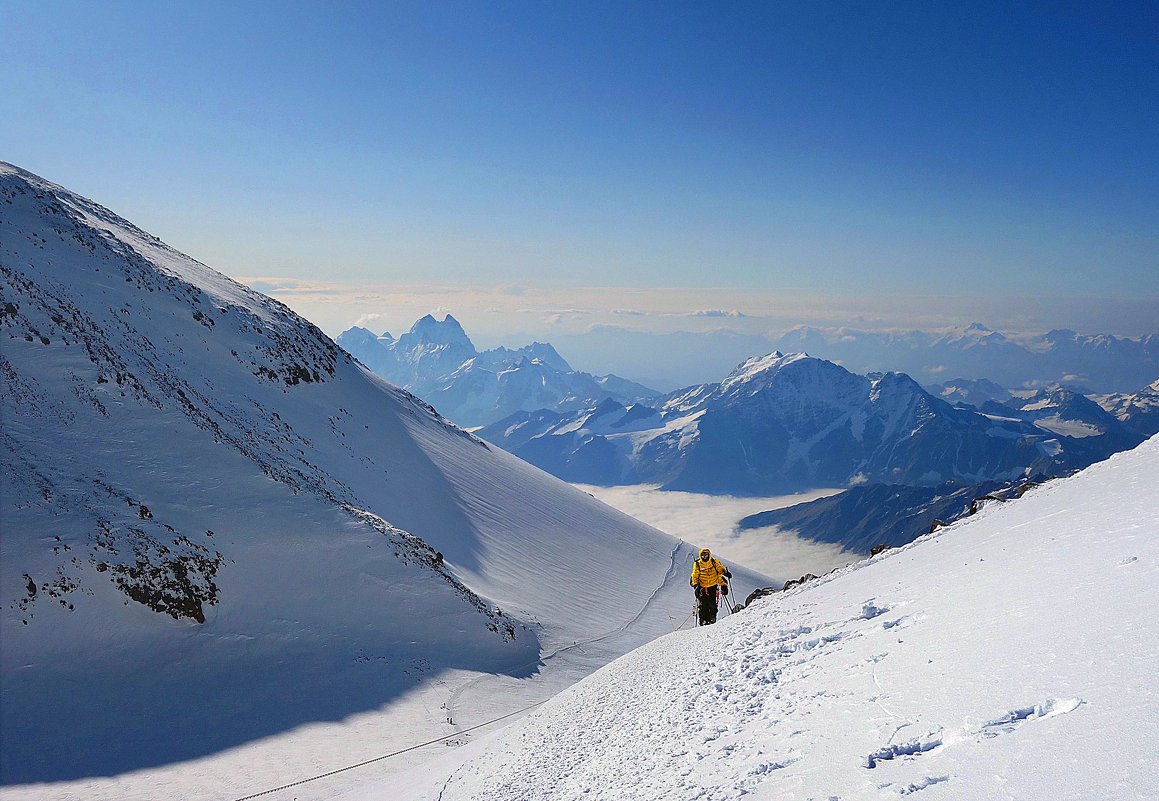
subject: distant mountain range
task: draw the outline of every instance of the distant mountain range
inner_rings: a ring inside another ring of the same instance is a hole
[[[1137,392],[1097,395],[1072,386],[1058,385],[1036,391],[1017,390],[1011,391],[985,379],[956,379],[925,387],[928,392],[961,408],[988,409],[999,414],[1010,414],[1012,409],[1021,418],[1035,421],[1042,427],[1050,429],[1053,420],[1056,425],[1064,425],[1067,420],[1089,426],[1097,433],[1113,432],[1115,425],[1100,409],[1112,416],[1129,432],[1145,437],[1159,433],[1159,380]],[[1081,427],[1069,425],[1070,436],[1082,436]]]
[[[988,481],[975,484],[949,483],[934,487],[881,484],[853,487],[840,494],[810,502],[751,515],[739,521],[741,530],[773,526],[816,541],[833,543],[864,554],[877,545],[901,546],[928,532],[934,521],[950,522],[972,512],[979,503],[1006,500],[1021,494],[1025,482]],[[942,396],[957,398],[959,407],[970,408],[962,398],[971,398],[991,420],[1021,420],[1065,439],[1045,441],[1042,447],[1065,448],[1074,464],[1099,461],[1112,453],[1135,447],[1141,440],[1155,433],[1150,427],[1159,424],[1159,393],[1154,385],[1139,393],[1114,396],[1105,403],[1120,413],[1118,417],[1093,400],[1062,386],[1016,396],[989,382],[954,381],[944,383]]]
[[[925,385],[952,378],[989,379],[1006,388],[1036,388],[1060,383],[1086,386],[1092,393],[1132,392],[1159,377],[1159,338],[1154,334],[1132,338],[1099,333],[1089,334],[1062,329],[1037,334],[1018,334],[995,331],[980,322],[950,329],[873,331],[849,327],[798,326],[782,334],[745,332],[726,327],[711,330],[652,333],[619,326],[597,325],[581,334],[557,334],[552,341],[583,369],[609,371],[667,390],[715,379],[754,353],[803,351],[837,363],[856,373],[903,371]],[[723,320],[721,325],[747,327]]]
[[[846,328],[821,328],[801,326],[776,339],[775,348],[784,351],[803,351],[840,363],[853,371],[894,370],[908,373],[927,383],[946,375],[989,380],[1007,389],[1058,384],[1079,384],[1099,393],[1131,392],[1159,377],[1159,336],[1152,334],[1136,339],[1101,334],[1085,335],[1061,328],[1042,334],[1014,339],[978,323],[940,333],[919,331],[897,332],[875,332]]]
[[[467,428],[488,424],[518,411],[530,411],[545,408],[559,411],[581,409],[607,399],[628,402],[655,397],[656,391],[613,375],[597,376],[574,370],[551,344],[535,343],[513,350],[504,347],[478,352],[459,322],[449,314],[441,322],[428,314],[416,322],[408,332],[395,339],[388,333],[379,335],[358,326],[343,332],[336,341],[377,374],[431,403],[446,417]]]
[[[1007,415],[1032,423],[1039,428],[1066,437],[1073,448],[1085,447],[1088,442],[1092,445],[1092,462],[1115,452],[1132,448],[1140,442],[1143,437],[1128,428],[1125,424],[1094,401],[1064,386],[1040,390],[1028,396],[1015,396],[1003,402],[989,401],[982,404],[981,411],[995,417]]]
[[[1133,390],[1154,381],[1159,369],[1156,337],[1133,339],[1058,330],[1036,337],[1013,339],[977,323],[942,334],[918,331],[890,333],[799,327],[779,339],[779,352],[804,351],[852,370],[886,369],[918,376],[959,375],[957,379],[927,383],[927,392],[954,405],[981,408],[988,402],[1004,403],[1031,388],[1062,386],[1104,404],[1134,433],[1154,433],[1159,424],[1146,421],[1157,414],[1159,392],[1152,387],[1137,393]],[[489,425],[518,412],[593,410],[608,398],[626,406],[641,402],[653,407],[667,399],[651,388],[615,375],[595,375],[574,369],[550,343],[535,343],[516,349],[477,350],[458,321],[449,314],[441,322],[428,314],[398,338],[356,327],[344,331],[336,340],[373,371],[426,400],[455,422],[470,427]]]
[[[857,375],[834,363],[802,354],[775,353],[746,360],[723,381],[678,391],[652,404],[623,404],[610,400],[577,412],[520,412],[478,431],[482,437],[567,480],[595,484],[657,483],[666,489],[735,494],[777,494],[811,488],[881,483],[932,486],[948,482],[1011,481],[1028,474],[1056,475],[1080,468],[1142,440],[1095,404],[1066,391],[1047,392],[1018,408],[1003,406],[994,414],[956,407],[930,394],[904,373]]]

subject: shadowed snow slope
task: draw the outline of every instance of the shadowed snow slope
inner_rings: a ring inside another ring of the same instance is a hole
[[[1159,797],[1159,702],[1154,675],[1159,659],[1159,625],[1155,613],[1159,580],[1159,437],[1070,478],[1057,480],[899,549],[831,574],[829,578],[765,599],[714,627],[668,635],[628,654],[561,694],[520,722],[416,774],[392,781],[390,793],[369,785],[347,799],[540,800],[574,798],[646,801],[689,799],[879,799],[919,793],[921,799],[1138,799]]]
[[[627,517],[448,424],[428,406],[374,376],[290,310],[173,250],[106,209],[17,168],[0,164],[0,362],[3,476],[0,593],[3,783],[66,782],[197,759],[324,720],[328,742],[342,743],[345,721],[436,683],[442,688],[405,721],[387,716],[374,734],[376,752],[443,735],[547,694],[666,630],[685,609],[691,547]],[[225,797],[260,790],[304,768],[294,763],[269,776],[253,753],[245,761],[245,779],[202,762],[189,781],[142,779],[134,786],[33,788],[24,797],[162,797]],[[487,693],[486,675],[496,681],[526,678],[521,695]],[[597,643],[575,658],[565,650],[585,639]]]

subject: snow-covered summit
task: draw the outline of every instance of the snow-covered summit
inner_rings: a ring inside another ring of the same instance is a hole
[[[503,369],[517,363],[524,358],[534,361],[538,361],[561,373],[570,373],[575,371],[559,352],[549,343],[534,342],[517,349],[510,349],[502,346],[486,351],[481,352],[479,356],[480,364],[490,369]]]
[[[412,801],[561,801],[568,799],[656,801],[756,799],[1018,799],[1022,801],[1159,798],[1159,697],[1153,688],[1159,645],[1159,437],[1069,478],[1051,482],[1010,503],[995,505],[946,529],[793,590],[769,596],[713,627],[668,635],[619,659],[497,735],[418,773],[391,779],[390,797]],[[343,799],[361,801],[381,797],[382,787],[373,783]]]
[[[788,358],[778,350],[766,355],[752,357],[739,364],[721,383],[721,389],[725,390],[737,384],[751,382],[758,376],[763,374],[767,376],[774,373],[787,364],[802,358],[807,358],[807,354],[801,353],[791,354]]]
[[[944,346],[955,346],[966,349],[982,347],[994,348],[1006,345],[1009,341],[1004,335],[979,322],[973,322],[966,326],[954,328],[947,332],[933,342],[933,347]]]

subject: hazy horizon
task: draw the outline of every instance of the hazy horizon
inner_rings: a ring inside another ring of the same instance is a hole
[[[702,382],[717,381],[743,359],[771,351],[779,337],[797,326],[877,332],[942,331],[978,323],[1015,338],[1066,328],[1086,335],[1103,334],[1134,338],[1159,332],[1159,305],[1144,299],[1129,302],[1115,299],[1081,298],[1040,299],[1003,296],[943,298],[864,296],[860,298],[811,298],[721,289],[590,287],[555,289],[513,284],[491,287],[445,286],[358,285],[288,279],[241,277],[242,282],[287,304],[333,337],[354,326],[398,337],[425,314],[455,316],[477,348],[520,347],[534,341],[549,342],[577,369],[597,374],[612,372],[662,391]],[[879,369],[902,369],[900,365],[885,363]],[[933,380],[933,375],[915,375],[920,380]]]
[[[513,345],[506,339],[530,336],[575,335],[599,326],[651,333],[719,331],[780,334],[800,325],[873,331],[943,330],[978,323],[1007,334],[1030,335],[1058,329],[1135,338],[1159,332],[1159,307],[1148,298],[1108,298],[1095,295],[1050,298],[991,294],[948,296],[863,293],[859,296],[784,294],[709,287],[665,287],[581,286],[558,288],[512,283],[492,286],[350,283],[241,275],[233,278],[290,306],[333,337],[354,325],[396,336],[427,313],[440,319],[449,313],[488,345]]]

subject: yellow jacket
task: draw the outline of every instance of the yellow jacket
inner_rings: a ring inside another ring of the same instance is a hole
[[[710,556],[709,562],[705,562],[697,558],[692,569],[691,578],[692,587],[699,586],[707,588],[712,587],[725,583],[726,568],[719,560]]]

